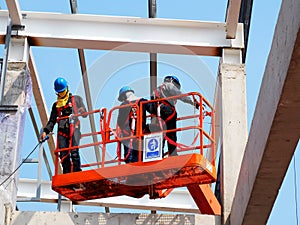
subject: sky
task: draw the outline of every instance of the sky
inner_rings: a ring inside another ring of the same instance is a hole
[[[147,96],[149,92],[149,87],[142,86],[149,74],[148,54],[144,53],[113,52],[89,50],[85,50],[86,60],[94,108],[106,107],[111,108],[119,104],[116,99],[119,88],[128,84],[135,88],[140,96]],[[266,0],[262,1],[254,1],[251,22],[246,62],[248,126],[250,128],[262,78],[270,49],[281,1],[277,0]],[[83,95],[80,68],[76,49],[65,49],[32,47],[39,75],[49,113],[53,103],[56,99],[52,84],[57,76],[63,76],[68,80],[71,91]],[[219,59],[215,57],[173,56],[161,54],[158,57],[159,61],[158,72],[159,82],[165,74],[174,73],[181,79],[184,91],[199,91],[211,102],[213,98],[217,68]],[[157,0],[157,17],[162,18],[182,19],[208,21],[224,22],[227,0],[200,1],[194,0],[181,1],[177,0]],[[298,146],[279,193],[268,221],[267,225],[297,224],[297,216],[296,209],[299,200],[298,193],[294,191],[299,181],[299,176],[294,168],[299,165],[299,146]],[[82,14],[110,15],[121,16],[148,17],[147,0],[113,0],[109,1],[99,0],[78,0],[78,11]],[[42,11],[62,13],[70,13],[69,0],[19,0],[21,11]],[[23,145],[22,158],[26,157],[35,145],[36,138],[28,115],[27,115]],[[36,176],[32,172],[29,176],[28,171],[33,171],[34,165],[23,165],[19,176],[24,177]],[[5,1],[0,1],[0,9],[6,9]],[[32,99],[32,108],[36,111],[36,105]],[[1,55],[4,49],[1,45]],[[23,205],[19,204],[22,211]],[[44,168],[43,174],[47,173]]]

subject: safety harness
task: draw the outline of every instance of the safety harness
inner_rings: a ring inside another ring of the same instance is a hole
[[[73,116],[73,114],[78,114],[78,112],[74,96],[70,96],[68,101],[66,105],[62,107],[57,108],[58,116],[57,121],[59,124],[60,118],[64,117],[69,116],[67,124],[68,122],[69,124],[69,133],[67,134],[60,130],[58,131],[58,135],[60,135],[64,137],[69,139],[69,148],[73,147],[72,146],[73,140],[73,136],[75,129],[79,127],[80,121],[81,120],[77,119],[76,122]],[[69,154],[70,154],[71,150],[69,150],[67,154],[62,158],[61,157],[61,161],[62,163]],[[71,171],[73,171],[73,163],[71,160]],[[69,113],[65,113],[67,112],[71,112],[71,114],[67,115],[65,115]]]
[[[169,101],[162,99],[164,97],[160,94],[163,93],[163,88],[165,85],[165,83],[163,83],[158,89],[154,90],[154,96],[156,97],[154,98],[159,100],[157,103],[157,116],[159,121],[160,129],[163,130],[163,126],[161,116],[161,106],[164,105],[168,106],[172,108],[172,112],[164,121],[165,123],[172,119],[175,116],[176,112],[175,106],[177,99],[174,99],[174,105],[172,105]],[[168,143],[177,147],[180,149],[188,148],[190,146],[185,145],[181,143],[178,143],[169,138],[168,136],[164,135],[164,139],[166,139]],[[194,138],[194,139],[191,145],[194,145],[196,142],[198,135],[198,133]]]
[[[121,133],[127,136],[129,136],[133,137],[136,133],[136,129],[137,113],[139,105],[139,103],[141,99],[139,99],[132,103],[129,101],[125,101],[129,104],[132,104],[130,111],[126,119],[123,124],[123,126],[119,126],[118,133]],[[133,146],[133,138],[131,138],[130,141],[128,151],[126,155],[123,160],[126,161],[131,153]],[[118,147],[117,152],[119,159],[121,159],[121,148],[119,148]],[[125,124],[129,124],[130,132],[127,132],[129,131],[125,129],[121,129],[121,127],[125,127],[127,125]]]
[[[159,88],[154,90],[154,98],[160,100],[156,103],[157,105],[157,115],[159,122],[160,129],[163,130],[163,122],[161,118],[161,106],[163,105],[167,105],[165,106],[171,107],[172,111],[172,112],[164,121],[164,123],[168,122],[170,120],[174,117],[176,113],[175,106],[174,106],[176,103],[176,98],[174,101],[174,105],[173,105],[168,101],[163,99],[162,92],[163,94],[163,88],[165,85],[165,83],[163,83]]]

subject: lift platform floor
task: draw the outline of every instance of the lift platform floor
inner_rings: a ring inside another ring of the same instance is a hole
[[[52,183],[52,189],[73,201],[81,201],[109,197],[125,195],[137,198],[143,197],[145,194],[149,194],[151,199],[161,198],[161,191],[163,190],[186,186],[193,184],[206,184],[216,182],[216,169],[202,154],[193,154],[174,156],[151,162],[140,162],[110,166],[77,172],[53,176]]]

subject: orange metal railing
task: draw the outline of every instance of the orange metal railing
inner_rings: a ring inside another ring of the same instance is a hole
[[[101,168],[120,164],[124,162],[124,158],[121,157],[121,142],[127,140],[134,139],[138,140],[139,146],[139,162],[142,162],[142,141],[145,135],[142,130],[143,106],[145,104],[157,104],[161,99],[154,100],[149,100],[141,103],[141,106],[134,104],[130,104],[114,107],[108,111],[104,108],[87,112],[83,114],[74,114],[73,117],[78,117],[90,114],[99,114],[99,130],[92,133],[85,133],[81,135],[81,139],[95,135],[100,136],[100,141],[67,148],[59,149],[58,144],[55,153],[56,157],[55,164],[55,175],[58,175],[59,157],[59,152],[72,150],[78,148],[80,152],[86,148],[92,147],[97,145],[101,147],[101,162],[90,162],[86,164],[82,164],[82,168],[91,168],[94,166],[99,166]],[[215,142],[214,137],[215,133],[214,114],[214,108],[210,104],[203,96],[196,92],[190,92],[188,93],[163,99],[164,100],[174,99],[177,100],[183,97],[190,96],[199,104],[199,110],[190,114],[177,118],[177,121],[183,122],[193,119],[197,121],[197,125],[179,126],[175,129],[169,130],[162,130],[154,132],[152,134],[163,132],[164,135],[169,132],[181,132],[194,131],[198,133],[193,137],[192,144],[184,144],[177,141],[177,151],[181,154],[187,154],[191,151],[199,151],[199,154],[210,153],[211,163],[215,168]],[[137,119],[136,134],[125,137],[119,137],[119,128],[113,121],[113,115],[120,109],[135,106],[137,109]],[[107,154],[107,146],[115,144],[118,152],[116,159],[108,159]],[[147,114],[147,118],[152,118],[157,116],[151,114]],[[69,118],[67,117],[62,117],[57,120]]]

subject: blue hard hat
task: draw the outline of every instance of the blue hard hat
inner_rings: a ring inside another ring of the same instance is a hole
[[[134,93],[134,91],[131,87],[127,86],[123,86],[119,91],[119,95],[118,99],[119,101],[123,101],[124,95],[126,92],[130,91]]]
[[[169,76],[165,76],[164,81],[165,82],[169,82],[173,81],[178,88],[180,89],[181,85],[179,80],[176,76],[172,75],[167,75]]]
[[[54,86],[55,92],[59,93],[65,91],[68,85],[67,81],[63,78],[60,77],[58,78],[54,81]]]

